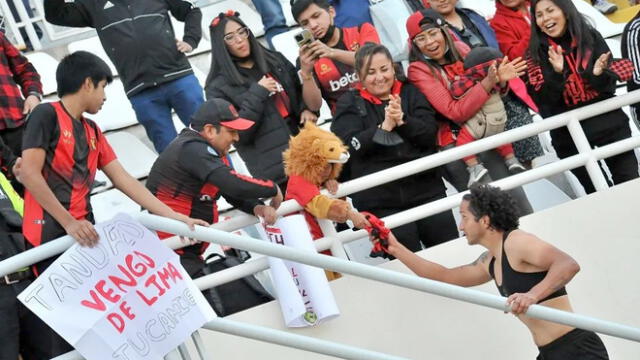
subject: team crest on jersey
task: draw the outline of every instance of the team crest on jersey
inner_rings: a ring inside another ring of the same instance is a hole
[[[97,149],[96,142],[96,138],[92,137],[90,140],[90,147],[92,150],[96,150]]]
[[[320,65],[320,75],[324,75],[332,71],[331,67],[327,64],[323,63],[321,64]]]
[[[358,41],[353,41],[351,45],[350,46],[351,51],[357,51],[360,47],[360,45]]]

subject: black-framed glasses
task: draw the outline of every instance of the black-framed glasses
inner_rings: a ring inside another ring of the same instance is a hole
[[[249,28],[245,27],[243,27],[235,31],[225,34],[223,38],[225,42],[230,43],[239,38],[241,40],[247,39],[249,36],[250,32]]]

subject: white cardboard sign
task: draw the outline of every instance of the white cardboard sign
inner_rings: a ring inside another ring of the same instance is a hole
[[[18,296],[21,302],[37,315],[88,359],[159,359],[183,342],[206,322],[214,318],[215,314],[180,263],[178,255],[162,244],[156,235],[127,215],[119,214],[110,221],[95,225],[101,240],[95,248],[81,247],[76,243],[66,251],[42,274]]]
[[[316,325],[336,317],[340,314],[332,292],[323,269],[273,257],[269,257],[270,271],[286,326],[291,327],[306,327]],[[258,227],[260,234],[265,240],[275,244],[286,246],[313,253],[317,253],[307,223],[302,215],[292,215],[280,218],[274,226]]]

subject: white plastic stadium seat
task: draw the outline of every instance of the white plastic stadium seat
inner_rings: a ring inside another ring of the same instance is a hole
[[[116,214],[120,212],[132,215],[141,211],[140,206],[117,189],[113,189],[91,196],[91,202],[95,219],[97,223],[109,220]]]
[[[298,54],[299,48],[295,39],[295,35],[301,32],[303,30],[300,28],[295,28],[286,32],[276,35],[272,38],[272,42],[275,50],[283,54],[291,63],[295,65]]]
[[[182,40],[184,35],[184,23],[177,20],[173,17],[170,17],[176,39]],[[202,37],[197,47],[191,52],[186,55],[191,56],[205,52],[211,49],[209,40]]]
[[[577,10],[591,20],[593,24],[604,38],[620,35],[623,31],[625,24],[623,23],[615,23],[610,20],[602,14],[591,5],[583,0],[573,0]]]
[[[297,24],[295,20],[292,15],[291,11],[290,0],[280,0],[281,6],[286,20],[286,24],[291,27],[297,25]]]
[[[100,58],[105,61],[111,70],[114,76],[118,74],[116,69],[114,65],[109,58],[104,49],[98,37],[92,37],[85,39],[81,40],[72,42],[68,44],[68,48],[70,53],[77,51],[83,50],[92,53]]]
[[[57,91],[56,72],[58,61],[48,54],[41,52],[33,52],[26,55],[29,60],[33,65],[40,76],[43,87],[43,95],[47,95],[55,93]]]
[[[87,116],[96,122],[103,132],[124,128],[138,123],[133,109],[128,99],[125,94],[123,86],[119,79],[115,79],[112,83],[107,86],[105,90],[107,99],[101,110],[97,114]]]
[[[226,0],[220,2],[200,7],[202,12],[203,41],[210,42],[209,33],[209,26],[214,17],[229,10],[233,10],[238,12],[242,20],[251,30],[253,34],[257,37],[264,35],[264,27],[260,15],[253,9],[243,2],[238,0]]]

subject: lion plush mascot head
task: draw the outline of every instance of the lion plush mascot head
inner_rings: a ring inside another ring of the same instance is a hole
[[[295,137],[291,137],[289,144],[289,148],[283,152],[283,156],[285,167],[285,172],[287,176],[296,175],[301,176],[311,183],[319,186],[329,179],[336,179],[339,175],[343,165],[349,158],[349,154],[346,147],[336,135],[328,131],[323,130],[311,122],[307,122],[302,130]],[[322,176],[327,164],[333,164],[330,175],[326,178]]]

